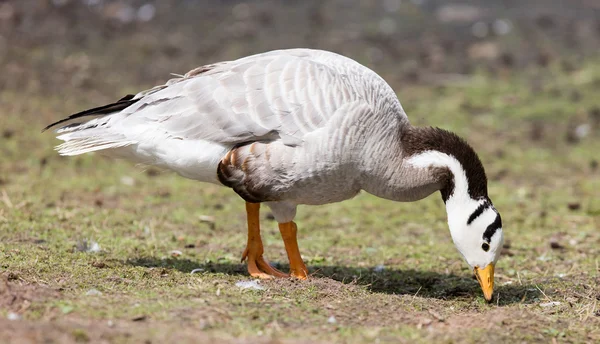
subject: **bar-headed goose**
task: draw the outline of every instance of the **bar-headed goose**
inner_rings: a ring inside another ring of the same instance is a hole
[[[353,60],[331,52],[304,49],[274,51],[201,67],[162,85],[124,98],[114,103],[78,113],[50,125],[46,129],[57,126],[58,138],[64,141],[57,149],[61,155],[76,155],[95,151],[173,170],[184,177],[230,187],[245,200],[248,223],[248,242],[243,255],[252,276],[264,278],[289,276],[267,264],[264,258],[259,226],[259,206],[264,202],[269,206],[278,222],[290,263],[291,275],[304,280],[308,273],[298,249],[294,219],[298,204],[318,205],[346,200],[363,190],[379,197],[403,202],[420,200],[439,189],[446,206],[450,231],[455,245],[475,272],[488,302],[492,297],[495,265],[501,250],[503,238],[501,218],[488,196],[486,175],[478,156],[468,144],[453,133],[437,128],[412,126],[393,90],[380,76]]]

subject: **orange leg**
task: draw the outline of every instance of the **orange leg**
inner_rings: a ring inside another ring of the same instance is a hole
[[[275,277],[288,277],[288,275],[272,267],[263,257],[264,248],[263,247],[260,232],[259,216],[260,204],[246,202],[246,206],[248,229],[248,239],[246,248],[242,256],[242,261],[247,260],[248,271],[251,276],[263,279],[267,279]]]
[[[306,266],[303,261],[299,251],[297,240],[297,228],[296,224],[292,221],[285,223],[279,223],[279,227],[284,243],[288,257],[290,266],[290,272],[291,276],[304,280],[308,278],[308,270]]]

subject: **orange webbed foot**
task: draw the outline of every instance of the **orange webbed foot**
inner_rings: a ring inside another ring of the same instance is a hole
[[[248,239],[246,248],[242,255],[242,261],[247,260],[248,273],[253,277],[263,279],[269,279],[277,277],[288,277],[288,275],[272,267],[263,257],[264,250],[260,234],[259,215],[260,203],[248,203],[247,201],[246,206],[248,226]]]
[[[285,223],[279,223],[279,227],[284,243],[288,257],[290,265],[290,275],[301,280],[306,280],[308,277],[308,270],[305,264],[302,259],[301,255],[299,251],[297,240],[297,228],[296,224],[292,221]]]
[[[273,267],[265,260],[261,253],[260,255],[257,255],[258,252],[250,252],[251,250],[247,247],[244,252],[242,256],[242,261],[246,260],[249,274],[253,277],[262,279],[283,278],[288,277],[288,275]],[[262,244],[259,250],[256,251],[262,251]]]

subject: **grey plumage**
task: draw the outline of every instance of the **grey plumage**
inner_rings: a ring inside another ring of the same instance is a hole
[[[106,114],[103,106],[100,113],[91,110],[71,117],[80,123],[88,115],[101,116],[79,124],[58,128],[59,138],[66,141],[57,148],[62,155],[74,155],[95,151],[173,170],[185,177],[229,186],[250,202],[285,202],[290,210],[298,204],[323,204],[351,198],[361,190],[389,199],[407,201],[419,199],[443,187],[450,178],[443,168],[422,169],[403,163],[408,153],[414,154],[415,144],[409,147],[412,128],[394,92],[382,78],[369,69],[350,59],[331,52],[304,49],[274,51],[200,67],[166,83],[120,100],[130,104],[114,113]]]

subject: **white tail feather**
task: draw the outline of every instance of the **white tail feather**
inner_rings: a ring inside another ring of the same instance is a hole
[[[101,134],[96,130],[82,130],[84,131],[72,132],[58,136],[57,138],[66,142],[57,146],[56,149],[60,155],[66,156],[70,156],[103,150],[123,147],[137,143],[134,141],[125,139],[124,135],[106,133],[103,129]]]

